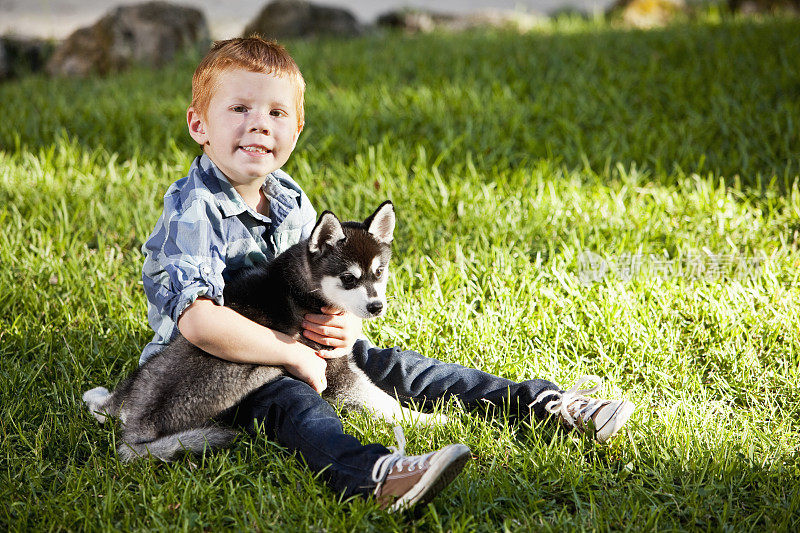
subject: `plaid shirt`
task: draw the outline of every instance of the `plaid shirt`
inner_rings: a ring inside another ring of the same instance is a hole
[[[177,321],[183,311],[199,297],[206,297],[223,306],[223,289],[230,272],[256,263],[269,261],[292,245],[309,236],[316,220],[316,213],[303,191],[285,172],[278,170],[266,176],[262,189],[269,201],[270,217],[261,215],[248,206],[210,159],[205,154],[195,159],[187,176],[174,183],[164,196],[164,208],[154,230],[142,248],[145,258],[143,269],[143,283],[148,302],[148,322],[156,334],[140,356],[140,364],[167,344],[178,332]]]

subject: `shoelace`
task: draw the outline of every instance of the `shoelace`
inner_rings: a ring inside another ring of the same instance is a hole
[[[532,405],[540,402],[545,398],[552,395],[557,397],[547,403],[544,407],[549,413],[560,415],[561,418],[572,427],[576,427],[576,424],[579,418],[585,418],[593,416],[597,410],[601,408],[608,401],[598,399],[585,397],[585,395],[593,394],[599,391],[602,385],[602,378],[595,375],[590,375],[580,378],[574,386],[568,390],[562,393],[558,391],[550,390],[540,393]],[[567,408],[574,402],[579,402],[585,405],[573,416]],[[599,383],[594,387],[589,389],[579,389],[586,381],[595,381]]]
[[[409,457],[405,456],[405,449],[406,441],[403,430],[399,425],[393,428],[398,447],[389,446],[389,449],[394,453],[380,457],[375,463],[372,472],[372,480],[378,484],[382,483],[394,467],[397,466],[399,472],[404,466],[408,466],[408,470],[412,471],[426,459],[430,454]]]

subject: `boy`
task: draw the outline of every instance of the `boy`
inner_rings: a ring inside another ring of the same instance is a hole
[[[189,341],[213,355],[231,361],[282,366],[293,376],[284,376],[254,392],[240,404],[229,420],[252,431],[258,424],[268,436],[290,450],[299,452],[313,471],[320,471],[333,488],[346,494],[374,494],[380,505],[394,510],[429,501],[457,475],[469,457],[469,448],[458,443],[421,456],[404,456],[402,436],[398,434],[400,449],[393,452],[379,444],[364,445],[345,433],[334,409],[319,397],[325,386],[326,359],[353,353],[358,364],[377,385],[393,395],[428,403],[454,395],[470,409],[486,402],[509,408],[512,416],[544,418],[554,412],[566,424],[592,433],[600,443],[608,439],[624,424],[634,408],[630,402],[591,399],[582,395],[598,389],[562,391],[543,379],[517,383],[476,370],[425,358],[415,352],[375,348],[362,339],[360,319],[332,308],[306,316],[304,336],[335,349],[323,355],[281,333],[259,326],[223,305],[223,287],[230,272],[271,258],[310,234],[317,217],[302,189],[280,168],[287,161],[304,126],[304,81],[296,64],[281,46],[256,37],[216,42],[195,71],[192,82],[192,102],[186,113],[189,133],[205,152],[193,162],[189,175],[173,184],[164,197],[164,212],[144,247],[143,281],[148,300],[148,319],[156,334],[140,356],[142,362],[167,344],[179,331]]]

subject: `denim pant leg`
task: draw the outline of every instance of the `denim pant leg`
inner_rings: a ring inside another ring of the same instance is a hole
[[[373,465],[378,458],[391,452],[385,447],[378,444],[362,445],[356,438],[344,433],[342,424],[335,410],[307,384],[289,376],[283,376],[256,390],[245,398],[224,421],[241,426],[251,433],[255,433],[255,424],[263,428],[267,437],[293,452],[297,451],[314,472],[324,471],[322,476],[334,490],[344,492],[346,496],[371,493],[375,486],[371,478]]]
[[[510,418],[527,418],[532,411],[537,419],[547,419],[550,415],[544,408],[545,401],[536,404],[535,400],[544,390],[561,390],[556,385],[546,380],[536,379],[519,383],[474,369],[425,357],[414,351],[403,351],[396,347],[384,349],[374,347],[364,340],[356,342],[353,350],[356,362],[373,382],[388,393],[403,399],[413,399],[429,405],[439,400],[455,396],[470,410],[491,404],[507,410]]]

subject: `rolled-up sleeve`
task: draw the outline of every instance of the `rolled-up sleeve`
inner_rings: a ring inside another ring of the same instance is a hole
[[[143,247],[146,256],[143,268],[143,282],[149,305],[148,317],[159,323],[161,318],[168,317],[175,326],[184,310],[199,297],[206,297],[223,306],[224,279],[222,273],[225,267],[225,244],[221,234],[221,214],[213,205],[195,197],[190,205],[178,209],[168,204],[175,199],[165,198],[165,209],[155,231]],[[158,331],[160,324],[154,324],[150,323]]]

